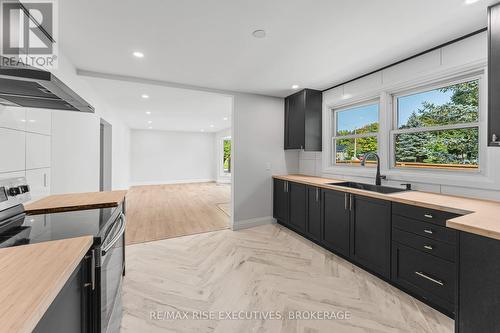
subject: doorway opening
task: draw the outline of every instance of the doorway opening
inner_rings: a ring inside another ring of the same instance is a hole
[[[112,125],[103,119],[101,117],[100,122],[100,176],[99,191],[111,191],[112,187]]]

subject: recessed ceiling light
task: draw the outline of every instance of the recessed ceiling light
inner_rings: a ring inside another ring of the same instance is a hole
[[[146,111],[146,113],[145,111],[146,115],[151,115],[151,111]]]
[[[224,117],[223,120],[226,121],[228,120],[228,117]]]
[[[212,128],[214,128],[214,125],[212,124],[209,126]]]
[[[350,94],[343,94],[342,97],[342,99],[348,99],[352,97],[352,95]]]
[[[142,94],[141,97],[144,99],[148,99],[149,97],[150,96],[146,94]]]
[[[480,0],[465,0],[465,4],[469,5],[472,4],[473,4],[479,1]]]
[[[20,119],[21,122],[26,122],[26,119]]]
[[[133,56],[137,57],[138,58],[143,58],[144,56],[144,54],[142,52],[136,51],[134,53],[133,51]]]
[[[252,32],[252,35],[256,38],[265,38],[266,36],[266,31],[261,29],[257,30],[256,30]]]
[[[149,126],[148,129],[153,129],[153,127],[151,126]]]
[[[203,132],[206,130],[202,129],[199,131]]]
[[[292,89],[298,89],[299,87],[299,85],[295,84],[293,86],[292,84]]]
[[[151,124],[153,122],[150,120],[149,119],[148,124]]]

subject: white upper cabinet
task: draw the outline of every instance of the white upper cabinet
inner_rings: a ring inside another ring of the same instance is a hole
[[[0,158],[0,172],[6,172],[21,171],[25,169],[25,141],[26,133],[18,130],[14,130],[10,129],[0,128],[0,152],[2,152],[2,158]]]
[[[28,108],[26,112],[26,131],[48,135],[51,135],[52,119],[52,110],[42,109]]]
[[[0,127],[19,130],[25,131],[26,127],[26,109],[21,107],[10,107],[0,106]]]
[[[50,167],[51,163],[51,137],[46,135],[37,134],[28,132],[26,135],[26,169],[30,169],[43,168]]]

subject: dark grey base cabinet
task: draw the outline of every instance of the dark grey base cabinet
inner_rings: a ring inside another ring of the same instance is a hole
[[[274,199],[273,208],[273,217],[286,225],[288,224],[289,208],[289,200],[287,188],[289,182],[282,180],[274,179],[273,184],[273,195]]]
[[[323,231],[321,238],[321,242],[327,249],[347,257],[349,256],[350,230],[350,211],[348,202],[349,200],[349,194],[342,192],[323,190],[323,203],[322,207],[323,219],[322,223]]]
[[[303,233],[306,229],[306,185],[290,182],[288,182],[289,208],[289,217],[288,219],[289,223],[295,230]]]
[[[321,221],[321,212],[322,192],[319,188],[315,187],[307,186],[307,205],[306,209],[307,217],[306,232],[313,240],[317,241],[321,241],[321,232],[322,228]]]
[[[458,312],[456,320],[456,332],[461,333],[492,332],[500,332],[500,241],[464,232],[460,232],[459,241],[459,263],[460,267],[458,293]]]
[[[35,333],[52,333],[56,332],[73,333],[88,333],[92,332],[91,321],[92,323],[91,312],[91,287],[85,286],[86,281],[90,281],[89,275],[90,269],[90,260],[84,259],[75,270],[70,277],[63,288],[47,310],[33,331]]]
[[[351,195],[351,200],[350,204],[351,208],[350,255],[353,260],[368,269],[388,279],[390,278],[391,260],[391,202],[359,196]]]

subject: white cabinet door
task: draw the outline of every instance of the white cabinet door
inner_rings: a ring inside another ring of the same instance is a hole
[[[51,166],[51,137],[45,135],[30,133],[26,133],[26,169],[45,168]]]
[[[0,128],[0,152],[2,153],[2,157],[0,159],[0,172],[7,172],[20,171],[25,169],[25,140],[26,136],[25,132],[10,129]]]
[[[43,109],[27,108],[26,115],[26,130],[29,132],[39,133],[40,134],[51,135],[52,119],[52,111],[50,110]]]
[[[25,177],[26,175],[25,171],[24,170],[22,171],[10,172],[4,173],[0,173],[0,179],[16,178],[21,177]]]
[[[26,109],[19,107],[10,107],[0,106],[0,127],[8,128],[12,129],[23,130],[23,132],[26,128]]]
[[[43,197],[50,195],[50,184],[51,168],[42,168],[44,169],[26,170],[26,178],[27,182],[30,187],[31,199],[33,200],[37,200]]]

